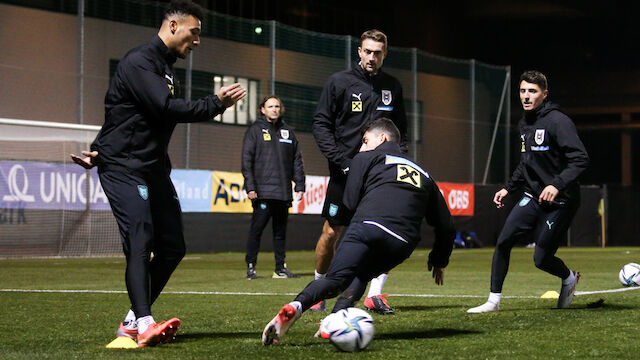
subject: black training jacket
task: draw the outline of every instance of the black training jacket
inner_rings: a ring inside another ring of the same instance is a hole
[[[393,142],[385,142],[373,150],[359,153],[353,159],[348,175],[343,201],[346,207],[354,213],[351,222],[372,221],[383,226],[413,245],[420,241],[420,229],[423,217],[434,228],[435,238],[433,249],[429,256],[429,260],[435,267],[445,267],[448,263],[455,235],[452,218],[446,203],[434,179],[418,165],[405,158],[399,145]]]
[[[292,192],[291,181],[295,181],[295,191],[305,191],[305,177],[302,156],[296,136],[292,128],[281,119],[275,123],[271,123],[262,115],[248,128],[244,136],[242,152],[242,173],[244,177],[246,192],[256,191],[259,199],[270,199],[292,202]]]
[[[550,101],[546,100],[536,109],[526,113],[519,122],[521,159],[511,178],[506,184],[505,189],[510,192],[522,187],[536,199],[547,185],[552,185],[560,191],[554,202],[561,203],[571,200],[579,201],[580,195],[578,177],[587,167],[589,163],[589,157],[573,123],[569,117],[559,110],[558,106]]]
[[[358,63],[351,69],[333,74],[323,88],[312,124],[313,134],[320,150],[328,160],[331,174],[335,174],[342,169],[348,168],[351,160],[359,150],[362,138],[361,129],[367,123],[381,117],[391,118],[401,132],[401,147],[405,153],[407,149],[407,123],[401,85],[397,79],[381,71],[373,76],[369,76]]]
[[[131,171],[137,173],[170,173],[171,165],[167,151],[170,138],[177,123],[206,121],[223,112],[225,108],[216,95],[209,95],[199,100],[189,101],[176,97],[177,81],[172,68],[176,60],[159,37],[155,36],[150,42],[130,51],[120,60],[105,97],[105,121],[90,149],[99,152],[96,162],[101,170]]]

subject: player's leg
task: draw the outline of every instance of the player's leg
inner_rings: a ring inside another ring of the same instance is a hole
[[[272,278],[298,278],[299,276],[291,272],[286,265],[286,237],[289,203],[284,201],[274,200],[270,202],[274,205],[272,212],[273,243],[275,262],[275,270]]]
[[[518,238],[534,228],[538,214],[538,205],[534,199],[525,195],[513,209],[507,218],[504,226],[498,238],[492,261],[491,284],[489,297],[487,302],[482,305],[469,309],[467,313],[481,313],[495,311],[499,310],[499,306],[501,298],[502,287],[508,271],[510,259],[511,250]]]
[[[120,231],[121,239],[126,261],[125,281],[131,305],[131,309],[117,331],[117,336],[127,336],[136,340],[139,329],[137,319],[151,316],[149,288],[149,259],[151,251],[153,231],[150,204],[148,197],[148,188],[144,179],[125,172],[104,171],[99,174],[102,187],[108,199]]]
[[[150,292],[150,304],[153,304],[160,294],[174,271],[186,253],[186,248],[184,240],[181,209],[176,192],[169,177],[148,178],[149,188],[149,198],[151,202],[151,210],[153,222],[153,259],[149,262]],[[168,342],[174,338],[180,324],[179,318],[173,319],[156,324],[152,321],[146,331],[139,325],[139,331],[138,342],[139,346],[153,346],[162,342]]]
[[[366,223],[362,225],[367,229],[366,237],[363,241],[368,244],[372,250],[368,256],[364,259],[358,268],[356,276],[350,285],[339,297],[332,311],[336,312],[342,309],[354,306],[357,301],[359,301],[363,294],[367,283],[385,274],[408,258],[414,250],[417,243],[398,239],[396,234],[390,234],[391,230],[382,228],[371,223]],[[376,305],[369,307],[365,306],[367,309],[382,313],[385,308],[391,309],[385,301],[383,305]],[[388,314],[393,312],[385,312]]]
[[[540,269],[560,278],[562,283],[558,304],[558,308],[566,308],[571,304],[576,285],[579,279],[579,273],[568,268],[562,260],[555,255],[560,244],[566,233],[577,210],[577,206],[571,203],[569,206],[550,210],[552,211],[545,210],[538,223],[536,238],[536,245],[534,253],[534,264]]]
[[[314,304],[327,298],[335,297],[348,286],[355,276],[359,264],[370,250],[368,246],[358,240],[361,235],[361,228],[357,227],[352,228],[353,224],[348,229],[345,235],[345,240],[342,241],[330,267],[327,276],[310,282],[298,295],[293,302],[283,306],[272,320],[266,326],[262,335],[262,341],[264,345],[274,344],[281,340],[292,324],[308,309]],[[348,236],[350,240],[346,240]]]
[[[385,298],[389,295],[382,293],[382,289],[388,277],[388,273],[384,273],[372,279],[369,285],[369,289],[366,299],[365,297],[364,305],[366,309],[382,314],[392,314],[396,311],[389,305],[387,298]]]
[[[257,274],[255,268],[259,251],[261,238],[263,231],[267,224],[271,216],[271,209],[266,200],[257,199],[252,201],[253,210],[248,238],[246,248],[246,252],[245,261],[247,265],[247,279],[249,280],[257,278]]]

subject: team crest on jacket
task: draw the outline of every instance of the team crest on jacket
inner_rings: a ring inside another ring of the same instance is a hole
[[[390,105],[392,101],[392,94],[390,90],[382,90],[381,95],[382,93],[382,101],[384,105]]]
[[[290,138],[289,137],[289,130],[285,129],[281,129],[280,131],[281,135],[281,138],[286,139]]]
[[[543,144],[544,140],[545,133],[545,129],[536,129],[535,136],[535,142],[538,146],[539,145]]]

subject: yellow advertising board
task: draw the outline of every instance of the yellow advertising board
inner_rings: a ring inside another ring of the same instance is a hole
[[[247,197],[246,191],[244,189],[244,179],[241,173],[221,171],[213,171],[212,184],[211,212],[238,213],[252,213],[251,201]]]

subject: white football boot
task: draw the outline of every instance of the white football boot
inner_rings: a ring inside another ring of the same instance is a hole
[[[574,295],[576,286],[578,282],[580,277],[580,273],[575,271],[570,270],[574,277],[574,281],[572,281],[568,284],[562,284],[561,291],[558,299],[557,308],[563,309],[569,307],[572,302]]]
[[[467,310],[467,313],[482,313],[499,311],[499,304],[494,303],[487,301],[487,302],[481,305]]]

